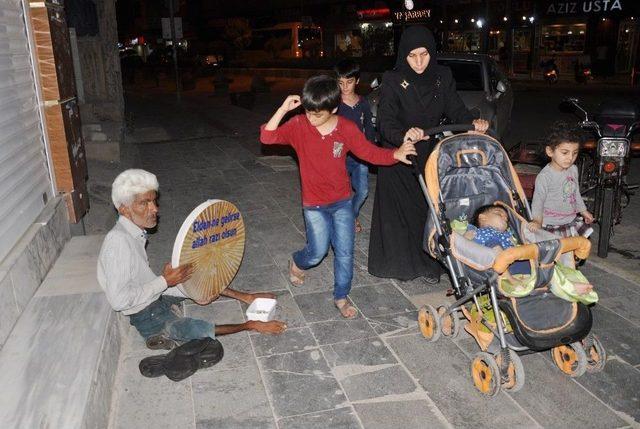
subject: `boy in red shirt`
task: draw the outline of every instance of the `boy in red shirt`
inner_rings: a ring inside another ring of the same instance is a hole
[[[290,94],[267,123],[261,127],[260,141],[264,144],[288,144],[294,148],[298,156],[301,180],[303,211],[305,221],[307,242],[305,248],[294,253],[289,264],[289,278],[294,287],[304,284],[304,271],[319,264],[326,255],[330,244],[334,251],[334,302],[344,318],[357,317],[357,311],[348,300],[353,274],[353,260],[355,228],[351,197],[351,187],[346,168],[346,154],[351,152],[360,159],[376,165],[391,165],[399,161],[408,164],[407,156],[416,154],[413,142],[407,142],[397,149],[384,149],[371,144],[353,122],[335,115],[342,96],[336,79],[323,75],[309,78],[304,86],[302,97]],[[306,114],[295,116],[281,126],[280,122],[287,113],[302,104]]]

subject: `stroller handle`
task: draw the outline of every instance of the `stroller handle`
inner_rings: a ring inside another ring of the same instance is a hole
[[[538,247],[534,244],[526,244],[513,247],[504,250],[499,253],[496,258],[493,265],[493,270],[498,274],[504,273],[512,263],[518,260],[536,260],[538,257]],[[559,254],[570,252],[574,252],[575,256],[581,259],[586,259],[589,255],[591,247],[590,241],[584,237],[579,236],[577,237],[568,237],[559,239],[560,243],[560,249]]]
[[[424,135],[429,136],[438,134],[449,131],[450,132],[462,132],[471,131],[475,130],[475,126],[472,124],[446,124],[424,130]]]
[[[518,260],[536,260],[538,257],[538,247],[534,244],[528,244],[524,245],[521,245],[503,250],[498,254],[493,264],[493,270],[498,274],[504,273],[512,263]]]

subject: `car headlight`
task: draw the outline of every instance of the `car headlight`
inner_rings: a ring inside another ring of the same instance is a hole
[[[626,156],[628,149],[629,142],[625,139],[601,139],[599,143],[599,155],[603,157],[622,157]]]

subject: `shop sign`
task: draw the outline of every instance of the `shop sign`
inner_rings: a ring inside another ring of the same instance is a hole
[[[585,0],[581,1],[558,1],[550,2],[546,9],[546,15],[576,15],[613,12],[623,12],[623,4],[622,0]]]
[[[358,9],[357,14],[359,20],[374,19],[380,19],[389,17],[391,13],[389,8],[379,8],[375,9],[371,9],[359,10]]]
[[[418,10],[410,10],[394,11],[394,19],[398,22],[406,22],[419,21],[431,18],[431,9],[420,9]]]

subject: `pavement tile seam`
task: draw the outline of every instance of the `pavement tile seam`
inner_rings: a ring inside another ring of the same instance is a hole
[[[197,427],[197,419],[195,401],[195,397],[194,399],[195,393],[193,387],[193,378],[189,376],[189,386],[190,392],[189,396],[191,400],[192,409],[193,421],[193,428],[196,429]]]
[[[606,403],[583,385],[579,383],[577,379],[571,378],[570,381],[576,384],[591,396],[597,401],[610,410],[621,419],[627,422],[632,425],[636,425],[636,427],[640,427],[640,424],[633,419],[633,417],[627,415],[623,412],[616,410]],[[618,428],[628,427],[632,427],[630,426],[621,426]]]
[[[304,416],[320,414],[321,413],[334,411],[338,409],[347,409],[345,408],[351,409],[354,415],[357,419],[362,428],[365,429],[361,422],[357,413],[352,404],[344,407],[336,408],[331,408],[322,410],[314,411],[307,413],[283,416],[276,420],[276,424],[279,424],[280,421],[300,417],[304,417]]]
[[[268,388],[262,368],[259,362],[255,348],[255,346],[251,335],[249,335],[249,342],[250,342],[254,359],[256,365],[260,376],[260,381],[267,397],[274,421],[277,428],[278,426],[278,420],[270,390]]]
[[[437,406],[435,402],[430,398],[428,394],[424,389],[419,382],[408,369],[405,364],[400,358],[396,352],[387,341],[387,338],[380,336],[379,337],[383,343],[393,356],[408,376],[414,383],[416,387],[415,393],[420,392],[424,392],[424,398],[429,404],[431,410],[441,423],[447,427],[452,427],[451,423],[447,420],[444,414]]]
[[[342,382],[339,378],[335,376],[334,368],[331,367],[328,363],[329,361],[322,348],[320,348],[320,352],[327,363],[331,373],[334,377],[338,385],[342,391],[350,407],[353,411],[356,418],[361,427],[365,427],[364,426],[358,414],[352,404],[352,402],[349,397],[347,391],[344,387]]]
[[[607,305],[607,301],[608,300],[604,299],[600,301],[597,304],[605,308],[618,316],[635,327],[640,328],[640,324],[626,317],[618,310]]]

